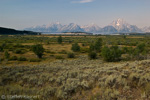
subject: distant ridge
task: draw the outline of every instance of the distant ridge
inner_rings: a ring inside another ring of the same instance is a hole
[[[71,23],[67,25],[63,25],[59,23],[55,23],[47,25],[38,26],[26,28],[25,30],[33,31],[38,32],[48,32],[55,33],[70,32],[88,32],[93,33],[108,34],[121,33],[119,34],[124,33],[141,33],[150,32],[150,27],[139,28],[135,25],[131,25],[124,20],[120,18],[118,19],[113,21],[108,25],[102,28],[95,24],[94,23],[90,25],[81,26],[73,23]]]
[[[9,28],[0,27],[0,35],[37,35],[41,34],[37,32],[27,31],[24,30],[24,31],[17,30]]]

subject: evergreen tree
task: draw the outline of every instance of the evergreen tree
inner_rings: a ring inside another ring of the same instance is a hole
[[[96,52],[100,52],[102,47],[102,39],[100,37],[95,43],[95,48]]]
[[[72,46],[71,51],[72,49],[75,53],[76,52],[80,51],[80,45],[79,47],[78,43],[76,43],[72,44]]]
[[[39,57],[37,58],[42,58],[44,51],[44,49],[42,45],[40,44],[35,45],[33,47],[33,52]]]
[[[89,51],[91,51],[89,52],[95,51],[95,45],[91,44],[90,45]]]
[[[57,40],[57,41],[60,45],[62,42],[62,37],[60,35]]]
[[[7,52],[9,51],[5,51],[5,58],[8,60],[10,56],[11,55]]]

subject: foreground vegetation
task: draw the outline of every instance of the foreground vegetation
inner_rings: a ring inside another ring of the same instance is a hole
[[[117,100],[115,99],[124,100],[133,100],[138,99],[142,100],[150,99],[150,67],[150,60],[136,61],[131,62],[109,63],[105,63],[99,60],[89,60],[87,56],[81,56],[77,59],[71,60],[63,60],[65,61],[59,60],[54,62],[43,64],[38,65],[18,66],[12,66],[10,67],[6,66],[2,66],[0,70],[0,76],[1,74],[0,83],[0,95],[39,95],[38,100],[43,100],[41,99],[50,100],[73,100],[71,99],[78,100]]]
[[[149,57],[150,43],[150,37],[142,36],[51,36],[47,35],[35,36],[0,36],[0,95],[39,95],[35,100],[43,100],[41,99],[50,100],[114,100],[136,100],[134,99],[146,100],[150,99],[150,61]]]

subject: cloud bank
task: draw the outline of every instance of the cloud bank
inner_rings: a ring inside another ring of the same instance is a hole
[[[77,1],[72,1],[72,3],[89,3],[95,1],[93,0],[81,0]]]

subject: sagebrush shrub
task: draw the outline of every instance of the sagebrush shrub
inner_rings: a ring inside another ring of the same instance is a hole
[[[70,51],[67,55],[68,58],[75,58],[75,54],[71,52]]]
[[[18,60],[19,61],[27,61],[27,58],[23,57],[19,57]]]
[[[16,60],[19,58],[16,56],[12,56],[12,58],[11,56],[9,60],[13,60],[11,61]]]
[[[97,53],[93,51],[88,54],[88,55],[90,59],[96,59],[97,57]]]

